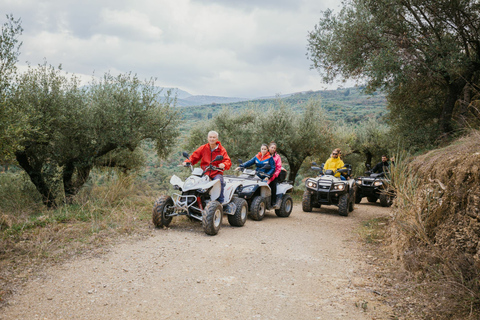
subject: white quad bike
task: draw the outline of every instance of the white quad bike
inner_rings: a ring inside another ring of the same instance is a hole
[[[244,199],[248,202],[249,214],[253,220],[259,221],[263,219],[267,210],[274,209],[277,216],[280,217],[289,217],[293,208],[293,201],[289,193],[293,192],[293,187],[291,183],[287,181],[277,184],[277,190],[276,194],[277,200],[275,204],[271,204],[271,190],[269,184],[262,179],[269,177],[261,171],[245,168],[241,168],[242,174],[239,176],[233,176],[229,175],[224,177],[226,185],[230,188],[234,189],[234,194],[240,199]],[[266,169],[270,168],[268,164],[265,164]]]
[[[213,162],[223,160],[223,156],[219,155],[204,170],[190,166],[192,173],[185,181],[175,175],[171,177],[170,182],[173,186],[175,190],[179,190],[182,194],[176,193],[172,196],[161,196],[155,201],[152,218],[154,225],[159,228],[168,226],[171,222],[173,217],[178,216],[185,215],[192,221],[201,221],[206,234],[211,235],[215,235],[219,232],[224,213],[227,214],[230,225],[240,227],[244,225],[247,219],[248,207],[247,201],[235,196],[233,186],[226,186],[224,190],[224,202],[221,203],[217,201],[221,191],[221,182],[218,180],[213,180],[205,173],[210,170],[222,170],[212,165]],[[183,156],[189,158],[188,154],[184,151]]]

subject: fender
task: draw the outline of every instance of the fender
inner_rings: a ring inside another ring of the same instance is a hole
[[[261,196],[266,198],[271,196],[271,190],[268,184],[266,183],[260,183],[259,185],[261,189],[260,192]]]
[[[233,197],[233,195],[239,185],[242,185],[240,184],[229,184],[225,183],[224,194],[224,203],[228,203]]]
[[[212,180],[214,181],[210,181],[207,185],[203,186],[201,186],[205,189],[211,188],[209,192],[210,196],[210,198],[212,201],[216,200],[220,196],[221,190],[221,184],[220,180]],[[224,195],[224,203],[226,198]],[[208,188],[207,186],[208,184]]]
[[[279,183],[281,184],[277,184],[277,189],[276,194],[285,194],[289,192],[293,189],[293,186],[289,184],[285,183]]]
[[[170,180],[170,182],[173,186],[177,185],[179,188],[183,189],[184,182],[179,177],[175,175],[173,175]]]

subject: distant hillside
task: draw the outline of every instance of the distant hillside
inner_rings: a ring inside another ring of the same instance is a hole
[[[181,107],[192,106],[198,106],[212,104],[226,104],[233,103],[241,101],[245,101],[249,100],[245,98],[231,97],[212,96],[204,95],[193,95],[183,90],[177,88],[157,87],[162,90],[163,90],[163,94],[166,94],[167,90],[171,90],[172,97],[177,96],[177,106]]]
[[[233,103],[241,101],[245,101],[249,100],[244,98],[228,97],[211,96],[203,95],[192,95],[188,97],[183,99],[177,99],[177,106],[198,106],[212,104],[226,104]]]
[[[381,94],[366,95],[358,88],[347,88],[343,89],[318,91],[311,91],[276,97],[251,100],[246,100],[231,102],[217,102],[206,103],[200,106],[185,106],[182,111],[185,120],[198,120],[211,118],[225,107],[240,111],[247,108],[254,106],[265,109],[269,107],[278,105],[278,100],[282,101],[293,108],[294,110],[298,110],[311,99],[322,100],[322,106],[327,112],[327,118],[330,120],[344,119],[345,121],[354,123],[371,118],[380,118],[387,113],[385,95]]]

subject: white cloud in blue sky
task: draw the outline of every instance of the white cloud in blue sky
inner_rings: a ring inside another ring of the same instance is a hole
[[[114,73],[134,72],[142,78],[157,78],[156,84],[160,86],[176,87],[194,94],[199,94],[236,97],[257,97],[327,88],[315,70],[310,70],[310,63],[306,57],[307,33],[312,30],[320,17],[320,12],[329,8],[339,10],[338,1],[328,0],[268,0],[264,1],[206,0],[139,0],[135,1],[117,0],[74,1],[62,0],[0,0],[0,7],[5,14],[13,14],[15,18],[21,18],[24,31],[19,66],[25,66],[27,61],[33,66],[45,61],[55,66],[62,64],[64,70],[90,79],[93,74],[100,75],[107,71]]]

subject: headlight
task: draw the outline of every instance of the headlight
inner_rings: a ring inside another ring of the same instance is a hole
[[[243,193],[247,193],[252,192],[255,187],[254,185],[250,186],[247,186],[243,188],[242,188],[241,192]]]
[[[381,181],[375,181],[374,184],[374,186],[379,186],[383,184]]]
[[[204,193],[208,190],[206,189],[199,189],[198,192],[200,193]]]
[[[307,181],[306,184],[307,187],[315,189],[317,188],[317,183],[313,181]]]
[[[343,183],[341,184],[336,184],[334,185],[334,189],[341,191],[345,189],[345,185]]]
[[[360,180],[356,180],[356,184],[361,185],[362,183],[362,181]]]
[[[180,187],[178,185],[174,185],[173,188],[175,190],[180,190]]]

